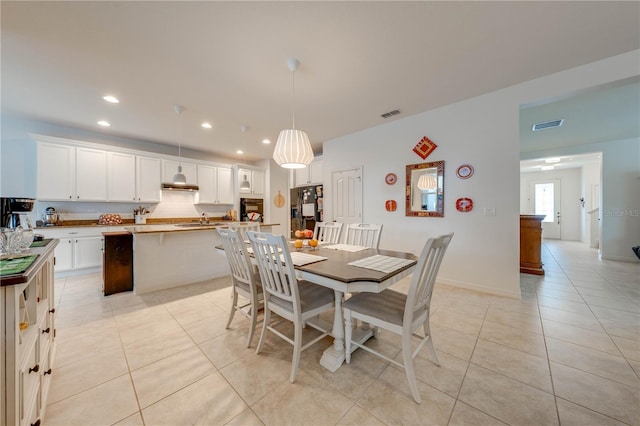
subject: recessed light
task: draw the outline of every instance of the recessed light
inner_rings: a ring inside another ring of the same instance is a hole
[[[541,170],[544,171],[554,170],[555,165],[551,165],[547,166],[541,166]]]
[[[103,97],[104,100],[111,103],[119,103],[119,100],[115,97],[111,95],[107,95]]]
[[[102,121],[98,121],[97,124],[104,127],[109,127],[111,124],[108,122],[104,120],[100,120]]]
[[[549,164],[553,163],[557,163],[561,161],[561,158],[555,157],[557,158],[549,158],[545,159],[545,163]]]
[[[208,122],[203,122],[201,125],[201,127],[208,129],[211,129],[212,127],[212,125]]]
[[[245,153],[241,150],[237,150],[236,153],[238,154],[242,154]]]
[[[272,142],[268,139],[263,139],[262,143],[265,144],[269,144]]]

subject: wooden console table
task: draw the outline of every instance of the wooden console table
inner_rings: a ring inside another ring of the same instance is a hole
[[[542,242],[542,221],[546,215],[520,215],[520,272],[539,275],[545,274],[542,264],[541,248]]]

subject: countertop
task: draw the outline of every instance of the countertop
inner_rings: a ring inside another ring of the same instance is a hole
[[[33,248],[29,249],[28,254],[35,254],[39,255],[26,271],[20,274],[16,274],[0,277],[0,287],[1,287],[19,284],[27,282],[37,273],[46,261],[48,256],[55,248],[59,241],[56,239],[52,239],[46,246]]]
[[[242,226],[247,224],[247,222],[230,222],[226,223],[222,223],[210,224],[211,225],[193,223],[196,226],[179,226],[179,224],[166,224],[156,225],[152,224],[144,225],[137,225],[125,227],[125,230],[135,234],[159,233],[168,232],[200,231],[205,230],[214,230],[221,227],[226,227],[239,225]],[[260,227],[271,227],[279,224],[265,224],[261,223]]]
[[[199,223],[199,218],[159,218],[157,219],[148,219],[146,224],[139,225],[134,223],[133,219],[124,219],[121,224],[114,225],[98,224],[97,220],[84,220],[66,221],[60,225],[35,227],[36,230],[63,230],[66,228],[85,228],[119,226],[134,228],[140,228],[161,229],[156,227],[162,226],[167,227],[166,231],[143,231],[146,232],[165,232],[169,230],[173,231],[205,229],[214,229],[220,226],[227,226],[231,224],[246,223],[249,222],[242,222],[226,220],[220,220],[212,218],[208,219],[213,223],[225,225],[220,225],[185,227],[174,227],[179,224]],[[260,225],[266,227],[280,225],[276,223],[261,223]],[[144,232],[141,230],[135,232]]]

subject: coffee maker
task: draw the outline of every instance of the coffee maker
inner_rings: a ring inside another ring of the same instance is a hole
[[[0,227],[12,228],[16,228],[21,224],[20,216],[30,212],[33,210],[35,199],[29,198],[0,197]]]

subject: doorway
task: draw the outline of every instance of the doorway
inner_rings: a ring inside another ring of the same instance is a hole
[[[333,217],[335,221],[343,223],[358,223],[362,222],[362,167],[357,168],[337,171],[332,173],[332,186],[334,195],[333,204]]]
[[[542,222],[542,239],[561,239],[562,234],[561,229],[561,183],[560,179],[548,179],[546,180],[531,182],[529,192],[532,205],[531,208],[535,215],[546,215]]]

